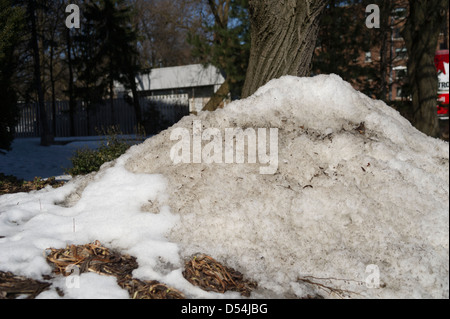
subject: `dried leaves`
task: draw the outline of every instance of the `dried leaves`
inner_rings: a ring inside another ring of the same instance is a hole
[[[132,278],[131,272],[138,267],[135,257],[127,255],[121,255],[104,247],[97,241],[96,242],[84,245],[75,246],[75,245],[68,246],[64,249],[48,249],[47,261],[54,266],[54,273],[69,276],[76,265],[79,273],[92,272],[103,275],[115,276],[120,287],[127,290],[131,298],[136,299],[183,299],[184,295],[180,292],[163,284],[156,281],[144,281]]]
[[[71,274],[71,270],[76,265],[81,273],[88,272],[94,272],[99,274],[117,276],[116,277],[130,275],[133,270],[137,268],[138,265],[135,258],[127,255],[121,255],[102,246],[97,240],[96,242],[84,245],[75,246],[75,245],[68,246],[64,249],[48,249],[47,261],[53,265],[55,274],[67,276]]]
[[[27,299],[33,299],[42,292],[46,290],[50,285],[50,283],[42,282],[21,276],[17,276],[9,272],[0,272],[0,299],[12,299],[16,298],[20,296],[27,296]]]
[[[137,268],[138,264],[135,257],[118,253],[103,246],[98,241],[84,245],[70,245],[62,249],[48,248],[45,254],[47,262],[52,265],[54,275],[60,275],[64,276],[77,275],[87,272],[92,272],[102,275],[113,276],[117,278],[117,283],[122,289],[126,289],[132,299],[182,299],[186,298],[181,292],[157,281],[144,281],[132,277],[133,270]],[[209,256],[203,254],[199,254],[186,261],[183,276],[194,285],[206,290],[221,293],[228,291],[237,291],[243,296],[249,297],[253,289],[258,286],[255,282],[244,279],[243,275],[231,268],[224,266]],[[23,295],[33,298],[51,286],[51,282],[41,282],[28,278],[16,276],[11,273],[0,272],[0,299],[13,298]],[[62,290],[57,293],[63,294]]]
[[[157,281],[143,281],[136,279],[129,280],[124,280],[118,284],[123,288],[127,289],[132,299],[185,299],[184,295],[180,292],[161,283]]]
[[[229,291],[237,291],[243,296],[249,297],[252,290],[256,288],[257,284],[254,282],[244,279],[242,274],[230,268],[224,266],[209,256],[202,254],[194,256],[185,263],[185,270],[182,275],[193,285],[198,286],[207,291],[212,291],[222,293]]]
[[[54,272],[66,276],[72,274],[67,270],[69,266],[76,265],[81,273],[88,271],[106,275],[111,275],[117,277],[118,283],[123,289],[127,289],[132,299],[181,299],[185,298],[183,294],[176,290],[156,281],[144,281],[132,278],[131,273],[138,266],[135,258],[127,255],[121,255],[106,248],[101,246],[99,242],[93,243],[81,246],[69,246],[64,249],[49,249],[49,253],[47,256],[47,261],[54,265]],[[222,293],[229,291],[236,291],[248,297],[257,284],[244,279],[242,274],[232,269],[222,265],[211,257],[206,255],[200,254],[185,263],[185,270],[182,275],[194,285],[198,286],[207,291],[212,291]]]

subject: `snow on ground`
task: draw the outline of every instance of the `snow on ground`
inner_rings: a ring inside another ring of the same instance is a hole
[[[449,190],[448,143],[427,137],[415,129],[393,109],[354,90],[337,75],[308,78],[285,77],[270,82],[250,98],[232,103],[222,110],[186,117],[173,127],[132,148],[114,163],[103,166],[98,174],[75,179],[59,189],[47,189],[27,194],[13,194],[0,196],[0,238],[0,270],[37,278],[52,272],[43,255],[45,248],[62,248],[69,244],[84,244],[98,240],[105,245],[136,257],[139,265],[132,275],[143,280],[159,280],[180,290],[189,298],[238,298],[236,293],[217,294],[205,292],[187,282],[182,276],[184,258],[198,252],[208,254],[259,283],[259,288],[251,295],[256,298],[297,297],[318,293],[326,297],[335,298],[307,280],[345,291],[353,298],[449,298]],[[262,161],[254,163],[225,163],[226,151],[215,159],[220,163],[210,163],[204,160],[199,163],[172,163],[174,147],[180,142],[170,138],[189,131],[193,142],[186,149],[194,151],[199,122],[204,139],[205,156],[222,152],[226,128],[278,129],[277,165],[275,174],[261,174]],[[98,297],[127,298],[120,287],[110,280],[94,274],[82,274],[78,290],[72,291],[60,278],[55,280],[52,290],[42,293],[39,298],[58,298],[56,287],[63,289],[68,298]]]
[[[70,159],[74,154],[75,150],[85,148],[97,148],[101,142],[102,137],[94,137],[56,138],[60,145],[54,145],[47,147],[40,147],[40,138],[19,138],[14,140],[12,146],[12,150],[4,155],[0,154],[0,172],[8,175],[12,175],[25,180],[32,180],[36,177],[46,178],[51,177],[63,177],[65,170],[71,167]]]
[[[76,150],[89,148],[90,149],[96,149],[107,140],[105,136],[86,136],[84,137],[70,137],[56,138],[56,144],[46,147],[40,146],[40,138],[18,138],[13,141],[12,150],[4,155],[0,153],[0,173],[7,175],[12,175],[25,180],[31,181],[36,177],[46,178],[53,177],[60,180],[66,180],[72,177],[65,175],[65,171],[72,166],[70,159],[74,156]],[[119,139],[127,140],[134,144],[138,142],[138,138],[134,135],[118,135]]]

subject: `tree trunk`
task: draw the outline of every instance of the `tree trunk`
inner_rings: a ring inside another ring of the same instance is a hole
[[[50,47],[50,54],[49,69],[50,73],[51,91],[52,114],[52,132],[53,136],[56,136],[56,114],[57,116],[56,107],[55,82],[57,82],[56,81],[54,77],[54,67],[53,63],[54,57],[54,34],[53,32]]]
[[[383,0],[381,4],[380,23],[381,27],[380,32],[381,36],[380,43],[380,85],[379,98],[384,101],[389,101],[388,90],[388,71],[391,64],[391,59],[390,55],[392,43],[391,42],[391,31],[392,33],[391,24],[392,0]]]
[[[311,62],[319,29],[320,16],[327,4],[327,0],[283,0],[279,1],[265,0],[249,0],[249,7],[251,27],[251,44],[250,59],[242,94],[243,98],[250,96],[259,88],[272,79],[286,75],[301,76],[308,76],[311,68]]]
[[[437,94],[438,84],[437,73],[434,63],[434,58],[437,47],[439,34],[443,21],[446,17],[448,9],[448,0],[436,0],[422,1],[410,0],[410,13],[404,31],[404,36],[409,55],[408,64],[408,74],[410,87],[412,95],[413,113],[413,123],[417,129],[428,135],[435,137],[439,136],[439,125],[437,115]]]
[[[114,105],[114,81],[112,77],[111,77],[109,81],[109,96],[110,100],[111,116],[111,126],[112,126],[116,125],[116,121]]]
[[[70,128],[70,135],[74,137],[76,133],[75,130],[75,121],[76,103],[74,95],[74,80],[73,69],[72,48],[71,37],[69,28],[66,29],[67,45],[67,60],[69,72],[68,88],[69,100],[69,106]]]
[[[139,96],[137,89],[136,82],[136,77],[134,73],[135,72],[130,72],[128,76],[128,79],[132,93],[133,97],[133,105],[135,112],[137,128],[138,133],[140,129],[143,126],[142,113],[140,105]]]
[[[50,146],[53,142],[53,137],[50,131],[49,126],[46,108],[45,109],[44,95],[41,80],[41,73],[40,58],[38,44],[38,40],[36,24],[36,17],[35,13],[36,9],[36,0],[30,1],[28,6],[29,14],[31,20],[32,34],[31,41],[33,53],[34,65],[34,78],[37,92],[38,96],[39,114],[40,129],[41,141],[41,146]]]
[[[216,93],[211,97],[210,101],[206,104],[202,110],[203,111],[213,111],[220,107],[223,102],[228,96],[230,92],[229,80],[227,79],[220,87]]]

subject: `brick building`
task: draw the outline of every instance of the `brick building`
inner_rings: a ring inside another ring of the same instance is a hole
[[[389,17],[389,27],[384,50],[386,65],[386,95],[385,99],[388,101],[398,101],[408,98],[402,89],[407,79],[407,70],[408,54],[405,42],[402,36],[402,31],[407,19],[409,7],[408,1],[402,0],[398,0],[392,13]],[[361,65],[373,64],[378,67],[383,59],[380,46],[376,46],[367,52],[362,52],[357,62]],[[440,33],[438,45],[435,51],[448,49],[449,41],[449,36],[448,32],[449,24],[449,16],[447,13],[447,20]],[[355,82],[355,86],[358,90],[358,84]]]

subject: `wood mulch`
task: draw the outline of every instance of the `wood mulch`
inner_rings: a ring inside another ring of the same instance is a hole
[[[62,249],[49,248],[45,252],[47,262],[53,267],[52,276],[46,276],[44,281],[38,281],[33,279],[15,275],[9,272],[0,272],[0,299],[28,298],[33,299],[42,292],[50,288],[51,284],[50,280],[56,276],[66,276],[77,275],[87,272],[92,272],[103,275],[116,277],[118,285],[122,288],[127,290],[131,299],[186,299],[185,294],[161,282],[140,280],[132,277],[133,270],[137,268],[138,264],[135,257],[118,253],[103,246],[97,240],[95,242],[83,245],[70,245]],[[199,254],[186,261],[183,276],[194,285],[208,291],[223,293],[227,291],[236,291],[247,298],[257,286],[256,282],[245,279],[243,275],[237,271],[223,265],[211,257],[204,254]],[[63,291],[57,290],[58,294],[63,295]]]

